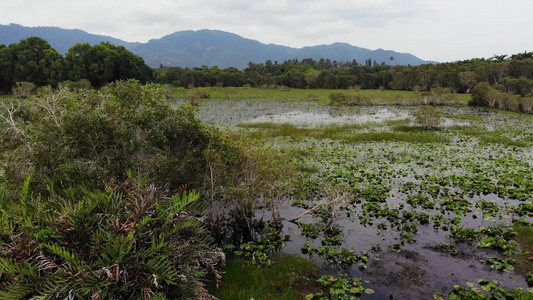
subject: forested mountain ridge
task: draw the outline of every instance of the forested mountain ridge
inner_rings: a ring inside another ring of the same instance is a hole
[[[42,38],[50,43],[49,44],[61,54],[65,54],[71,47],[78,43],[88,43],[92,45],[100,44],[102,42],[109,42],[118,46],[123,46],[129,50],[141,43],[132,43],[128,42],[108,36],[92,34],[78,29],[65,29],[57,27],[28,27],[16,24],[10,24],[8,25],[0,25],[0,44],[9,45],[9,44],[18,43],[23,39],[34,36]]]
[[[235,67],[241,69],[246,68],[249,62],[260,63],[268,60],[282,62],[286,60],[311,58],[317,60],[323,58],[338,62],[355,60],[361,64],[372,63],[394,65],[417,65],[433,62],[420,59],[410,54],[381,49],[373,50],[358,47],[343,43],[295,48],[271,44],[265,44],[255,40],[244,38],[236,34],[215,30],[179,31],[158,39],[153,39],[145,43],[132,43],[111,37],[92,34],[76,29],[64,29],[56,27],[27,27],[15,24],[0,25],[0,44],[8,45],[32,36],[40,37],[46,40],[61,54],[66,53],[74,44],[87,42],[93,46],[102,42],[109,42],[115,45],[124,47],[143,58],[150,67],[168,66],[192,67],[211,66],[217,66],[221,68]]]
[[[431,62],[420,59],[410,54],[381,49],[373,50],[358,47],[345,43],[336,43],[329,45],[324,45],[296,48],[272,44],[265,44],[231,33],[215,30],[199,30],[197,31],[180,31],[155,40],[151,40],[132,49],[134,53],[144,58],[147,64],[153,67],[161,65],[166,66],[194,67],[203,66],[217,66],[221,68],[235,67],[241,69],[247,68],[249,62],[264,62],[268,60],[282,62],[286,60],[311,58],[317,60],[321,58],[339,62],[355,60],[364,65],[368,60],[370,64],[378,64],[385,63],[389,65],[418,65]]]

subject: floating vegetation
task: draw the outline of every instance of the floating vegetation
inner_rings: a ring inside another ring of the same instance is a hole
[[[287,219],[310,212],[288,230],[297,236],[282,251],[300,254],[350,272],[363,275],[390,295],[406,298],[421,297],[430,298],[436,292],[416,285],[416,280],[402,283],[389,281],[379,268],[399,268],[394,273],[401,274],[410,266],[430,282],[444,282],[457,288],[446,297],[450,298],[470,292],[460,286],[459,278],[447,275],[455,270],[466,270],[461,278],[472,281],[482,278],[491,279],[475,285],[488,296],[500,293],[494,280],[503,272],[520,272],[521,280],[504,283],[512,286],[504,293],[518,293],[517,286],[525,289],[531,269],[522,269],[521,265],[530,266],[532,250],[525,249],[527,233],[520,233],[521,226],[528,226],[533,217],[533,115],[508,115],[501,112],[463,107],[441,107],[443,120],[440,125],[428,130],[413,124],[409,117],[418,107],[386,107],[386,114],[382,107],[347,106],[326,108],[317,103],[255,103],[246,107],[245,101],[232,103],[239,112],[232,119],[221,122],[243,138],[249,138],[263,147],[289,153],[299,172],[292,183],[291,207],[286,209]],[[346,196],[333,206],[327,192],[333,188],[344,191]],[[212,100],[213,106],[206,118],[217,119],[219,105]],[[465,259],[474,257],[475,268],[466,268]],[[369,118],[371,122],[355,122],[357,114]],[[448,268],[445,274],[430,271],[444,266]],[[323,294],[315,297],[330,297],[324,289]]]

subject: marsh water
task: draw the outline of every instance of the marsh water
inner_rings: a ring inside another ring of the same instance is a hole
[[[385,195],[382,202],[378,202],[380,208],[401,213],[405,211],[424,213],[430,217],[429,224],[418,224],[408,242],[403,239],[404,228],[385,216],[369,217],[366,203],[373,202],[360,195],[344,199],[332,224],[342,230],[342,242],[338,247],[353,249],[357,253],[367,253],[368,261],[365,268],[334,264],[316,254],[311,256],[302,252],[302,246],[308,241],[311,248],[320,248],[323,233],[315,239],[304,236],[297,223],[288,221],[327,200],[324,195],[316,191],[301,199],[296,196],[288,197],[282,205],[283,234],[292,236],[281,249],[283,253],[300,255],[317,263],[323,274],[361,277],[376,293],[372,295],[362,295],[364,299],[431,299],[435,293],[449,293],[455,286],[482,279],[491,280],[498,279],[508,288],[528,288],[524,276],[513,271],[504,272],[493,269],[487,260],[502,256],[501,250],[477,247],[477,242],[454,242],[450,230],[452,226],[476,229],[493,226],[508,226],[519,217],[532,222],[531,213],[519,216],[512,212],[521,204],[533,202],[533,196],[529,193],[532,185],[533,155],[532,147],[519,147],[507,144],[481,142],[483,131],[493,131],[505,136],[506,141],[533,140],[533,116],[518,115],[467,107],[441,107],[444,117],[439,134],[448,137],[448,143],[413,143],[390,140],[351,143],[342,140],[276,137],[263,140],[264,146],[305,153],[293,161],[303,169],[299,176],[303,186],[313,186],[318,190],[325,184],[364,192],[375,187],[383,188]],[[359,124],[354,133],[392,131],[396,120],[412,126],[411,114],[418,107],[383,106],[359,107],[333,107],[310,101],[230,100],[206,100],[201,103],[198,114],[201,119],[226,131],[244,132],[262,130],[257,128],[243,128],[242,124],[285,123],[308,128],[336,125]],[[422,207],[408,204],[409,197],[423,195],[435,203],[435,207]],[[460,223],[432,226],[432,220],[437,214],[449,221],[460,216]],[[466,199],[468,207],[463,210],[449,206],[443,200]],[[491,190],[490,185],[502,186],[509,192],[523,193],[518,198]],[[320,215],[308,214],[298,220],[307,224],[321,222]],[[455,182],[457,178],[478,182],[482,187],[488,181],[488,190],[477,189],[464,180]],[[439,251],[437,245],[455,243],[456,251]],[[256,215],[268,220],[271,212],[267,210],[257,210]],[[494,203],[498,209],[490,211],[477,203]],[[518,183],[507,177],[526,173]],[[473,128],[478,128],[480,133],[468,134]],[[180,105],[184,101],[178,100],[173,104]],[[478,116],[472,118],[453,116]]]

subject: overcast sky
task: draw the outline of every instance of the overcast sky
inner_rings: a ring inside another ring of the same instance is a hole
[[[108,35],[128,41],[144,42],[183,30],[214,29],[226,31],[262,42],[298,47],[345,42],[357,46],[372,49],[380,48],[411,53],[423,59],[445,62],[480,57],[488,58],[496,54],[513,54],[525,51],[533,51],[533,0],[525,0],[319,0],[190,0],[186,1],[156,0],[144,1],[132,0],[2,0],[0,12],[0,24],[16,23],[26,26],[52,26],[81,29],[90,33]]]

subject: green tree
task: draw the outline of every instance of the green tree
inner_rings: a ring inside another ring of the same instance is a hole
[[[15,66],[15,72],[14,77],[15,81],[23,81],[32,82],[38,86],[41,86],[49,84],[56,85],[61,79],[62,64],[63,60],[62,56],[43,39],[38,37],[31,37],[21,41],[17,49],[17,62]]]
[[[153,71],[144,62],[142,58],[130,52],[122,46],[115,46],[108,42],[104,42],[100,44],[93,46],[87,43],[77,44],[70,48],[66,55],[66,66],[68,74],[68,79],[72,81],[78,81],[82,79],[88,79],[93,87],[101,87],[116,80],[136,79],[143,83],[153,80]]]
[[[475,72],[471,71],[464,71],[466,72],[461,72],[458,74],[460,79],[461,83],[467,87],[466,93],[469,94],[472,88],[477,82],[477,76]]]
[[[10,91],[15,82],[29,82],[33,83],[37,86],[49,85],[56,86],[59,81],[63,80],[63,70],[64,64],[63,57],[44,40],[38,37],[29,37],[31,38],[21,40],[19,44],[12,44],[7,47],[0,47],[0,82],[4,91]]]

